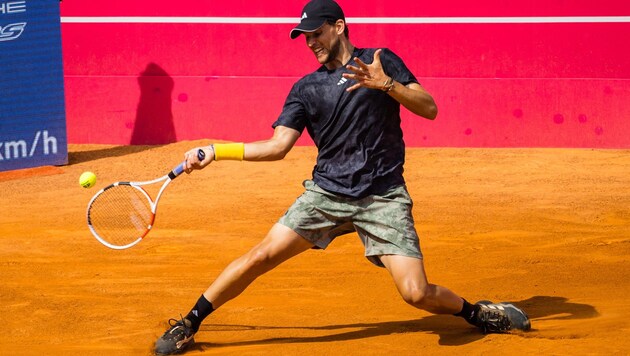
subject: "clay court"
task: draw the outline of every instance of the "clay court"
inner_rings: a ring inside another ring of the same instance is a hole
[[[189,355],[284,355],[551,354],[629,354],[630,308],[628,304],[630,257],[630,153],[626,150],[559,149],[456,149],[410,148],[407,152],[406,176],[430,282],[445,285],[472,301],[483,299],[515,302],[530,314],[533,331],[519,335],[482,335],[457,317],[431,315],[408,306],[400,299],[386,270],[373,267],[365,258],[357,235],[340,237],[325,251],[308,251],[258,279],[243,295],[222,307],[206,320]],[[94,239],[86,226],[85,208],[94,192],[117,180],[148,180],[162,175],[179,163],[185,151],[208,140],[157,146],[69,145],[69,165],[0,173],[0,272],[3,282],[0,294],[2,308],[1,354],[92,355],[149,355],[155,340],[165,331],[167,319],[184,315],[224,266],[254,245],[301,192],[301,181],[310,177],[316,153],[314,147],[297,147],[282,161],[270,163],[220,162],[173,181],[161,199],[154,230],[139,245],[124,251],[109,250]],[[96,189],[82,189],[78,183],[79,174],[89,169],[98,175]]]

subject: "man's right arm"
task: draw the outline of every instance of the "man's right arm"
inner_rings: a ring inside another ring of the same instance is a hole
[[[277,126],[274,131],[273,137],[267,140],[248,143],[244,144],[244,155],[243,159],[249,161],[273,161],[283,159],[292,148],[300,136],[300,132],[294,129],[284,126]]]
[[[213,146],[197,147],[190,150],[185,153],[185,162],[186,160],[185,172],[189,173],[193,170],[202,169],[208,165],[217,158],[215,150],[219,149],[221,144],[224,154],[227,153],[223,159],[231,159],[251,161],[273,161],[283,159],[292,148],[297,140],[301,135],[299,131],[288,127],[279,125],[275,128],[273,136],[267,140],[245,143],[217,144]],[[198,150],[203,150],[205,157],[203,161],[200,161],[197,154]]]

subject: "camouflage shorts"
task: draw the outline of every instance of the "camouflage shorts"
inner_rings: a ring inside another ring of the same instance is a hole
[[[365,256],[377,266],[384,267],[378,256],[385,255],[399,255],[422,258],[418,236],[414,226],[412,211],[413,203],[404,185],[395,187],[380,195],[371,195],[361,199],[357,199],[339,196],[324,190],[318,186],[311,180],[306,180],[303,184],[306,190],[279,220],[279,223],[290,228],[319,248],[324,249],[338,236],[353,232],[357,232],[365,247]]]

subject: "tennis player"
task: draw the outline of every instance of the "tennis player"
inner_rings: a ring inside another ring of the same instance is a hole
[[[292,40],[302,35],[306,44],[322,66],[295,83],[287,97],[281,114],[273,124],[274,134],[269,140],[249,143],[233,143],[194,148],[186,153],[186,173],[203,168],[213,161],[229,160],[270,161],[283,159],[306,128],[318,148],[318,156],[311,178],[303,183],[305,191],[278,221],[260,243],[226,267],[203,294],[185,317],[169,320],[171,326],[155,343],[156,354],[180,353],[194,342],[194,336],[204,319],[215,310],[240,294],[258,277],[292,257],[313,248],[324,249],[338,236],[356,231],[364,245],[366,258],[377,266],[388,269],[403,300],[413,306],[431,313],[457,315],[486,333],[498,333],[530,329],[530,321],[522,310],[510,303],[479,302],[472,304],[448,289],[428,282],[412,214],[412,200],[407,191],[403,177],[405,150],[400,123],[400,104],[417,115],[432,120],[437,116],[437,107],[431,95],[425,90],[399,57],[388,49],[358,48],[351,44],[343,10],[333,0],[312,0],[303,8],[301,22],[289,33]],[[196,153],[199,148],[205,151],[207,157],[200,162]]]

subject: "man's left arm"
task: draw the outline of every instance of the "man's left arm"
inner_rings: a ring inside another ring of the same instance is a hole
[[[428,119],[432,120],[436,118],[438,112],[437,107],[433,98],[419,83],[410,83],[405,86],[397,82],[392,79],[391,88],[388,89],[387,93],[393,98],[406,108],[415,114]]]
[[[354,60],[358,66],[349,65],[345,67],[354,73],[344,73],[343,77],[357,81],[357,82],[346,90],[350,92],[361,87],[384,91],[406,108],[415,114],[425,118],[433,120],[437,115],[437,107],[432,97],[420,84],[413,82],[406,85],[395,81],[394,79],[386,74],[383,68],[380,57],[382,50],[379,49],[374,52],[374,59],[372,63],[368,65],[355,56]]]

